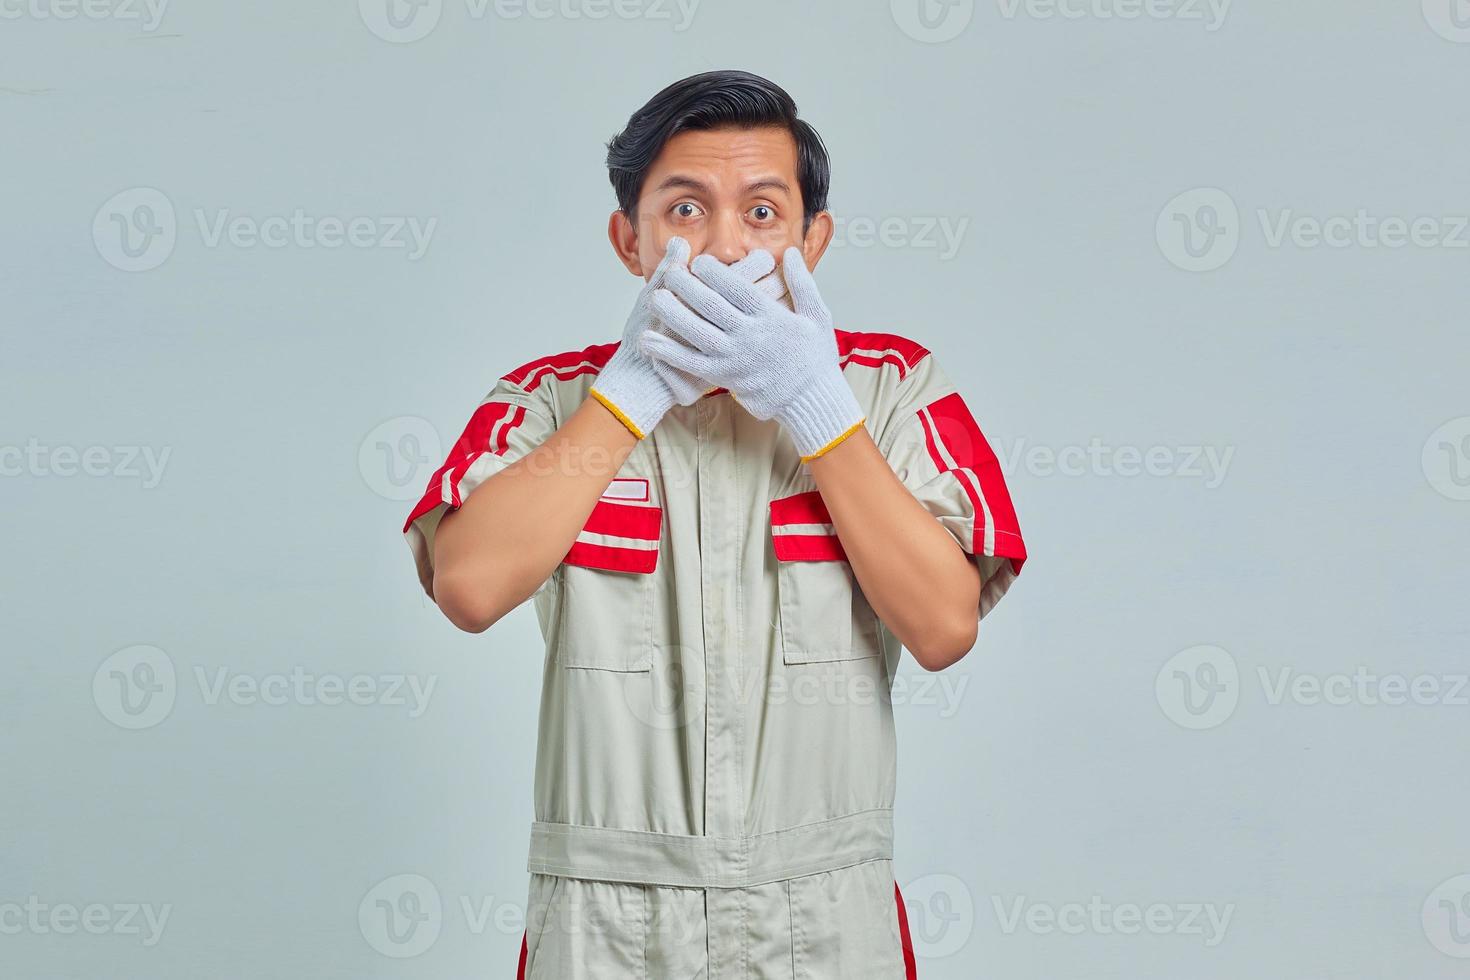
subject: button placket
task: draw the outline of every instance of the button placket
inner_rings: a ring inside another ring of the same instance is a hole
[[[732,686],[740,667],[731,583],[739,562],[735,535],[727,525],[740,508],[731,505],[736,497],[732,410],[727,396],[703,399],[698,417],[697,466],[702,612],[705,665],[705,835],[741,839],[745,830],[740,727],[742,723],[739,701]],[[719,888],[707,891],[707,931],[712,979],[738,977],[739,964],[743,962],[743,920],[735,894]]]

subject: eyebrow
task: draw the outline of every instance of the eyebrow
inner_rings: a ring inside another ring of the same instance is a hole
[[[706,196],[712,196],[712,191],[709,185],[691,176],[674,174],[667,177],[655,188],[655,192],[678,188],[687,189]],[[790,194],[790,187],[785,181],[775,177],[762,177],[743,186],[742,193],[748,194],[761,190],[777,190]]]
[[[785,181],[774,177],[768,177],[757,180],[746,185],[744,190],[747,194],[759,190],[763,190],[772,189],[781,191],[789,194],[791,189]]]

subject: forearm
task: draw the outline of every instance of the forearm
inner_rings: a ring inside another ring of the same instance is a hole
[[[899,480],[864,428],[858,430],[829,451],[808,463],[854,573],[874,610],[926,670],[939,670],[956,662],[973,647],[977,631],[981,573],[953,538]]]
[[[444,515],[434,539],[433,597],[454,625],[471,632],[481,632],[531,595],[550,576],[567,553],[602,494],[638,441],[631,432],[595,399],[589,398],[540,446],[475,489],[459,508]]]

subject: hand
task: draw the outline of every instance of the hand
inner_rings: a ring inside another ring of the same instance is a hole
[[[727,267],[731,273],[748,283],[753,283],[761,292],[791,309],[792,303],[781,271],[768,251],[755,250]],[[703,378],[655,358],[653,363],[673,392],[676,402],[681,405],[690,405],[718,386]],[[671,338],[676,336],[668,331],[655,315],[650,329]]]
[[[664,257],[639,293],[624,328],[622,341],[597,376],[588,393],[603,403],[640,441],[652,430],[675,401],[675,393],[664,377],[666,370],[656,366],[639,346],[638,339],[653,324],[652,295],[663,285],[670,269],[684,269],[689,257],[688,241],[676,236],[668,240]]]
[[[625,326],[622,341],[590,389],[590,393],[605,405],[640,440],[652,431],[673,404],[691,404],[711,388],[710,384],[664,363],[652,361],[637,342],[643,333],[658,326],[651,307],[651,297],[664,284],[672,269],[688,274],[689,245],[685,239],[675,236],[669,239],[663,259],[640,291]],[[780,275],[772,272],[775,264],[769,253],[755,252],[728,268],[747,283],[753,283],[763,294],[780,302],[786,295],[786,287]]]
[[[650,329],[640,334],[643,348],[651,358],[726,388],[758,419],[777,418],[790,432],[804,462],[820,456],[856,430],[866,418],[841,372],[832,320],[799,249],[791,247],[783,255],[782,272],[792,301],[790,310],[710,256],[696,257],[690,269],[670,268],[650,301],[657,318],[680,341]]]

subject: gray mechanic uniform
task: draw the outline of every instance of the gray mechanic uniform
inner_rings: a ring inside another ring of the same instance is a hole
[[[721,387],[688,406],[674,406],[625,461],[563,560],[533,597],[545,646],[529,856],[528,915],[519,971],[523,980],[662,978],[718,980],[895,980],[916,975],[892,861],[896,747],[890,688],[902,649],[859,588],[813,479],[779,422],[756,420]],[[897,476],[978,564],[984,581],[978,616],[986,616],[1015,580],[1027,555],[1000,466],[956,388],[924,347],[896,334],[835,331],[842,370],[866,415],[865,426]],[[423,585],[432,582],[432,538],[446,509],[458,507],[482,482],[534,449],[582,404],[616,342],[536,359],[502,376],[476,412],[404,527]]]

